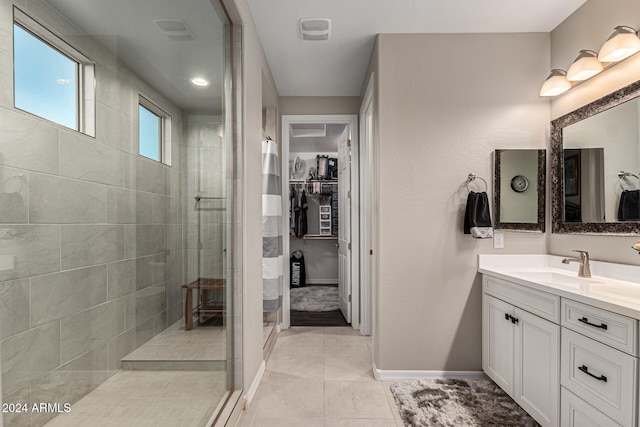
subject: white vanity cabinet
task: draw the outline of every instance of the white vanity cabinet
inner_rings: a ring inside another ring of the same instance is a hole
[[[559,297],[530,289],[522,286],[490,277],[483,278],[483,370],[542,426],[557,426],[559,422],[560,393],[559,382],[559,366],[560,327],[557,323],[559,318]]]
[[[491,378],[542,426],[585,427],[638,427],[638,409],[640,402],[638,391],[639,373],[638,320],[624,315],[499,278],[483,275],[483,370]]]
[[[579,277],[574,267],[568,268],[561,256],[534,254],[488,254],[479,256],[478,271],[483,274],[483,370],[540,424],[567,427],[640,427],[640,267],[591,260],[591,277]],[[519,319],[510,330],[505,314]],[[543,397],[549,395],[552,403],[547,403]]]
[[[637,320],[629,317],[563,298],[562,308],[561,378],[563,402],[563,426],[579,426],[570,418],[576,414],[584,415],[590,406],[592,413],[600,412],[611,419],[600,417],[601,421],[594,425],[602,426],[615,425],[632,427],[637,425],[637,386],[638,382],[637,335]],[[589,405],[580,405],[580,400]]]

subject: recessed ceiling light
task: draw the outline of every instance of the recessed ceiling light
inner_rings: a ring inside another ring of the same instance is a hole
[[[69,84],[70,82],[70,80],[68,79],[60,78],[56,80],[57,83],[62,84]]]
[[[190,80],[191,83],[196,86],[203,87],[209,86],[210,84],[209,80],[206,79],[202,77],[192,77]]]

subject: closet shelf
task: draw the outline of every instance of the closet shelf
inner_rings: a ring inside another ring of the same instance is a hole
[[[318,182],[319,183],[328,184],[332,184],[337,185],[339,181],[335,180],[316,180],[290,179],[289,182],[291,184],[297,184],[314,183]]]
[[[338,236],[336,235],[329,236],[323,235],[306,235],[301,238],[292,236],[290,236],[291,241],[292,240],[338,240]]]

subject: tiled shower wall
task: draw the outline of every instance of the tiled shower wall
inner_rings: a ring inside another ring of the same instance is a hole
[[[181,112],[116,61],[115,57],[96,44],[39,0],[16,0],[15,4],[68,41],[96,62],[97,115],[96,138],[86,136],[14,109],[12,89],[12,1],[2,0],[0,4],[0,349],[3,402],[49,402],[72,403],[108,378],[119,366],[120,359],[181,317],[182,310],[182,222],[180,169],[182,164],[180,145],[182,130]],[[171,167],[137,156],[137,105],[140,92],[172,115]],[[41,425],[56,414],[41,413],[21,416],[5,414],[4,425]]]
[[[186,126],[185,138],[187,145],[183,149],[185,159],[186,229],[185,249],[187,257],[185,276],[190,283],[200,277],[222,279],[227,274],[225,257],[227,217],[227,181],[226,154],[222,118],[218,116],[206,115],[190,115],[185,118]],[[202,197],[211,197],[214,199],[203,199],[196,203],[194,198],[197,194]]]

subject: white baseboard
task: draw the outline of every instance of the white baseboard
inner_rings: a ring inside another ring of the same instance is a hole
[[[488,378],[483,371],[438,371],[416,370],[382,370],[377,368],[374,362],[373,367],[373,373],[376,380],[384,382],[399,381],[407,381],[421,379],[444,378],[469,379],[484,379]]]
[[[265,372],[266,364],[264,360],[263,360],[253,381],[251,385],[247,391],[244,397],[244,410],[249,409],[250,405]]]

